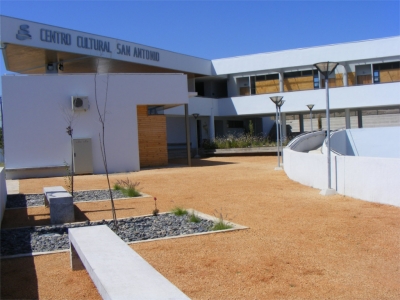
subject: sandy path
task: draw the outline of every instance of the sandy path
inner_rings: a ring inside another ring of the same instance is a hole
[[[366,202],[339,195],[328,197],[320,196],[318,190],[303,186],[288,179],[284,172],[274,171],[276,157],[235,157],[213,158],[194,161],[195,168],[172,168],[145,170],[135,173],[113,175],[112,180],[128,177],[132,180],[141,182],[142,191],[158,198],[158,205],[161,211],[166,211],[177,205],[195,209],[211,215],[216,209],[228,215],[228,219],[251,228],[243,231],[136,244],[131,247],[192,299],[400,299],[400,208]],[[96,290],[85,271],[70,272],[68,254],[63,253],[29,258],[1,260],[1,298],[80,299],[99,299]],[[6,212],[4,226],[46,223],[49,217],[44,208],[32,208],[20,211],[24,221]],[[139,200],[119,200],[117,216],[148,214],[153,208],[152,198]],[[107,203],[77,205],[83,219],[109,219],[111,214],[107,209]],[[44,185],[63,185],[63,178],[20,180],[21,192],[30,193],[40,192]],[[76,178],[76,189],[106,188],[105,176],[95,176],[80,176]],[[22,290],[21,283],[25,281],[28,287]]]

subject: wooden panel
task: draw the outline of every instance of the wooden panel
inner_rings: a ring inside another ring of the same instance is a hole
[[[335,78],[329,78],[329,88],[341,87],[344,86],[343,83],[343,74],[337,74],[336,73]],[[325,88],[325,81],[323,78],[321,81],[321,88]]]
[[[306,90],[310,90],[314,89],[313,80],[313,76],[306,76],[302,77],[290,78],[284,79],[284,91],[295,91]]]
[[[250,91],[249,87],[240,87],[240,95],[243,96],[250,95]]]
[[[279,80],[278,79],[274,79],[270,80],[256,81],[256,94],[260,94],[273,93],[279,92]]]
[[[168,165],[167,141],[166,130],[166,119],[165,115],[147,115],[147,106],[137,106],[138,126],[139,151],[140,161],[140,167]]]
[[[347,74],[348,80],[348,86],[352,86],[356,85],[356,81],[355,72],[350,72]]]
[[[360,75],[358,76],[357,77],[357,85],[361,85],[372,84],[372,76],[370,75]]]
[[[334,79],[336,87],[342,87],[344,86],[343,81],[343,74],[340,73],[335,75],[335,79]]]
[[[380,71],[380,82],[382,83],[389,82],[393,82],[400,81],[400,69],[392,69],[390,70],[384,70]]]

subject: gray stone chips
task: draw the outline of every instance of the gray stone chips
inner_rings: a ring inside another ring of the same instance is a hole
[[[6,208],[15,208],[24,207],[39,206],[44,205],[44,194],[16,194],[14,195],[8,195],[7,198]],[[109,190],[93,190],[91,191],[78,191],[74,192],[74,197],[73,201],[78,202],[110,199]],[[112,190],[112,194],[114,199],[127,198],[127,197],[123,195],[121,191]]]
[[[1,256],[21,254],[36,252],[45,252],[59,250],[69,249],[68,228],[85,226],[106,225],[113,229],[113,221],[103,221],[68,224],[51,226],[33,227],[14,229],[1,229]],[[172,236],[176,236],[209,231],[213,224],[213,221],[202,220],[198,223],[190,222],[188,215],[180,216],[176,216],[172,214],[162,214],[157,216],[151,216],[121,219],[118,223],[119,225],[115,231],[118,236],[126,242],[131,242]]]
[[[44,252],[69,249],[68,228],[79,227],[84,226],[107,225],[113,230],[113,221],[102,221],[90,222],[48,226],[20,228],[16,229],[1,229],[1,256],[31,253],[32,252]],[[162,214],[157,216],[149,216],[123,219],[118,222],[119,226],[115,232],[124,242],[129,242],[196,233],[207,232],[213,226],[213,222],[204,220],[198,223],[190,222],[187,215],[183,216],[176,216],[172,214]],[[36,206],[44,205],[44,194],[19,194],[17,195],[8,195],[6,208],[12,208]],[[74,193],[74,202],[105,200],[110,198],[108,190],[94,190],[92,191],[79,191]],[[112,191],[114,199],[127,198],[119,191]]]

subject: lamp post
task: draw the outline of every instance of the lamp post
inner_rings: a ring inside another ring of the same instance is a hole
[[[281,111],[281,106],[284,104],[285,100],[281,100],[278,102],[279,116],[279,122],[280,138],[280,145],[281,153],[282,165],[283,163],[283,133],[282,128]]]
[[[277,148],[278,166],[274,169],[277,170],[282,170],[282,168],[280,166],[280,157],[279,136],[278,117],[278,103],[283,100],[283,96],[272,96],[274,97],[270,97],[271,101],[275,104],[276,108],[276,119],[275,117],[276,123],[276,128],[277,144]]]
[[[308,104],[307,107],[309,108],[310,112],[310,118],[311,132],[313,131],[312,116],[312,110],[314,106],[314,104]]]
[[[314,64],[314,65],[318,70],[325,78],[326,100],[326,110],[327,132],[327,153],[328,175],[328,187],[326,190],[322,190],[320,194],[325,195],[331,195],[337,192],[331,188],[331,158],[330,135],[330,123],[329,100],[329,76],[335,69],[340,63],[334,62],[327,62],[322,62]]]
[[[195,125],[196,131],[196,146],[197,144],[196,150],[196,154],[194,158],[200,158],[199,153],[198,137],[197,126],[197,119],[199,116],[199,114],[198,113],[194,113],[192,114],[195,120],[196,127]]]

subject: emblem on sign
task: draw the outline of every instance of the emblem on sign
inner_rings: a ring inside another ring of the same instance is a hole
[[[30,34],[29,33],[29,25],[20,25],[18,32],[16,35],[16,38],[19,40],[23,40],[30,39],[32,38]]]

